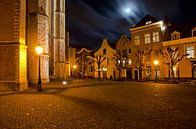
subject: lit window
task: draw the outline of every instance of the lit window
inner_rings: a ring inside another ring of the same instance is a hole
[[[190,54],[186,57],[189,58],[194,58],[194,46],[186,46],[185,49],[186,54]]]
[[[154,32],[153,35],[153,42],[159,42],[159,32]]]
[[[135,45],[139,45],[140,43],[140,36],[136,36],[134,37]]]
[[[150,35],[151,34],[146,34],[144,35],[145,39],[145,44],[147,44],[151,42]]]
[[[151,21],[147,21],[146,24],[147,25],[151,24],[153,22]]]
[[[128,61],[129,66],[130,65],[132,64],[132,60],[130,58]]]

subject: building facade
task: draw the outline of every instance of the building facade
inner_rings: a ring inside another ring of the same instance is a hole
[[[160,55],[159,51],[161,50],[163,45],[162,44],[163,38],[165,33],[165,29],[164,22],[149,15],[146,15],[143,19],[130,29],[133,46],[133,50],[134,58],[131,60],[133,61],[134,77],[137,80],[148,80],[155,79],[155,74],[158,74],[160,77],[161,72],[159,68],[158,66],[158,68],[154,65],[154,61],[156,60],[160,60]],[[159,62],[160,66],[161,65],[160,63],[162,62]]]
[[[119,56],[119,61],[118,59],[116,63],[119,63],[119,68],[120,67],[122,67],[121,76],[122,78],[126,78],[128,80],[132,80],[133,78],[133,74],[134,74],[132,59],[133,59],[133,55],[132,48],[133,50],[133,45],[131,41],[126,35],[122,35],[118,41],[117,40],[116,47],[116,55]],[[121,64],[123,65],[120,66],[120,64]],[[118,74],[119,76],[119,73]]]
[[[27,46],[25,41],[26,37],[26,25],[26,10],[26,1],[24,0],[10,0],[6,1],[2,0],[0,6],[0,13],[1,17],[0,28],[0,83],[9,87],[15,90],[19,90],[20,89],[22,90],[27,88]]]
[[[74,63],[75,67],[75,69],[73,65],[73,70],[72,74],[74,77],[75,78],[84,78],[82,79],[89,78],[93,78],[94,76],[94,63],[93,52],[91,50],[84,48],[79,49],[76,53],[76,58]]]
[[[99,76],[99,72],[100,74],[100,78],[105,79],[110,78],[115,79],[117,75],[116,70],[115,64],[115,60],[112,58],[115,56],[116,52],[116,50],[112,48],[109,44],[107,39],[103,39],[103,41],[101,47],[94,53],[95,59],[95,78],[98,78]],[[100,64],[100,65],[98,64],[99,62]]]
[[[67,36],[65,33],[65,0],[9,0],[7,1],[1,1],[0,5],[1,9],[0,16],[1,14],[0,33],[0,49],[2,49],[0,56],[0,82],[6,85],[10,85],[15,89],[21,90],[27,88],[27,83],[37,83],[38,77],[38,56],[35,51],[35,47],[39,45],[39,46],[43,47],[44,52],[41,56],[41,77],[43,82],[48,82],[50,79],[50,77],[54,77],[58,79],[66,78],[66,76],[69,76],[69,68],[69,58],[66,59],[68,52],[64,52],[68,49],[69,44],[66,38]]]
[[[162,61],[170,63],[170,66],[168,67],[167,63],[163,63],[162,69],[162,76],[164,77],[171,78],[172,76],[172,71],[174,75],[174,78],[181,79],[186,79],[184,80],[191,79],[195,79],[196,77],[196,33],[196,29],[195,31],[196,23],[195,25],[193,21],[192,23],[186,24],[185,25],[181,24],[168,26],[166,32],[167,34],[163,43],[163,51],[167,52],[168,50],[166,49],[171,48],[171,50],[173,50],[177,49],[176,53],[170,53],[173,54],[173,55],[171,59],[175,60],[173,61],[177,60],[177,62],[174,62],[172,67],[171,64],[171,63],[164,59],[164,57]],[[182,27],[182,26],[186,26],[187,27]]]

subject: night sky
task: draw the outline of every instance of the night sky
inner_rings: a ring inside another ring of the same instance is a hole
[[[163,19],[167,16],[170,22],[176,22],[190,20],[196,18],[196,12],[195,14],[196,6],[196,0],[67,0],[67,28],[70,33],[70,45],[78,45],[84,47],[90,47],[94,49],[99,48],[102,42],[103,38],[108,38],[109,43],[113,44],[119,39],[120,35],[125,34],[130,38],[130,34],[129,30],[133,24],[136,24],[142,18],[147,14],[149,14],[157,18]]]

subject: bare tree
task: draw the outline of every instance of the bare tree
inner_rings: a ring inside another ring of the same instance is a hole
[[[101,66],[101,65],[104,61],[104,60],[107,58],[102,55],[98,55],[96,56],[95,57],[95,63],[97,64],[98,68],[97,72],[98,70],[98,80],[100,80]]]
[[[123,57],[121,53],[118,53],[117,55],[112,58],[115,60],[115,65],[119,73],[118,79],[121,80],[122,79],[122,75],[121,77],[122,73],[122,70],[127,68],[128,60],[128,58],[127,57]]]
[[[174,80],[174,68],[177,64],[184,59],[184,57],[188,56],[190,54],[184,54],[183,50],[181,51],[180,52],[178,47],[175,48],[167,47],[165,51],[163,53],[163,50],[160,50],[160,52],[163,58],[163,63],[167,65],[168,69],[168,76],[170,80],[170,72],[171,70],[172,80]],[[179,71],[177,72],[179,73]],[[179,74],[177,75],[179,76]]]
[[[146,65],[145,60],[147,56],[147,55],[151,54],[152,50],[153,49],[144,48],[146,49],[138,49],[135,53],[135,63],[138,67],[139,71],[139,80],[142,80],[142,74],[143,68],[141,67],[144,67]]]

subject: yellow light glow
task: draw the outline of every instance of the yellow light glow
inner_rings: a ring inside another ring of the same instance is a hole
[[[154,60],[154,65],[158,65],[159,63],[159,61],[158,60]]]
[[[38,45],[35,49],[37,54],[39,55],[43,53],[43,47],[39,46]]]
[[[106,71],[107,71],[107,68],[104,68],[101,70]]]
[[[75,65],[72,67],[75,69],[78,67]]]

